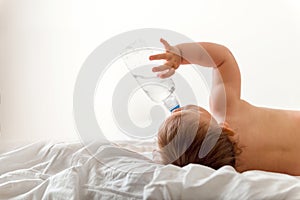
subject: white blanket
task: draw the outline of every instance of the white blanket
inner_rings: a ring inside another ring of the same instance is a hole
[[[0,155],[0,199],[35,199],[39,200],[44,199],[137,199],[143,199],[143,187],[150,182],[152,178],[153,172],[158,165],[155,164],[150,160],[140,154],[125,150],[112,145],[104,145],[100,146],[96,157],[91,156],[80,144],[54,144],[36,143],[8,153]]]
[[[169,165],[165,167],[157,169],[152,180],[144,189],[144,199],[196,199],[215,200],[213,199],[244,200],[300,200],[300,180],[299,178],[283,174],[260,171],[250,171],[242,173],[238,173],[230,166],[226,166],[216,170],[200,165],[191,164],[183,168],[180,168],[173,165]]]
[[[55,144],[47,143],[37,143],[0,155],[0,199],[92,199],[231,199],[294,199],[300,199],[300,178],[282,174],[259,171],[250,171],[239,174],[232,167],[226,166],[218,170],[214,170],[204,166],[191,164],[183,168],[170,165],[165,166],[156,164],[146,156],[156,147],[142,143],[134,142],[124,142],[121,146],[141,153],[141,154],[109,144],[99,144],[96,155],[92,156],[87,150],[77,143],[72,144],[60,143]]]

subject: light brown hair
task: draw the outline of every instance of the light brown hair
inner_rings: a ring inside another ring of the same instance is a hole
[[[200,120],[194,116],[200,115],[192,112],[180,112],[180,114],[173,115],[164,122],[161,127],[158,134],[158,143],[159,151],[163,164],[173,164],[182,167],[190,163],[195,163],[207,166],[212,168],[217,169],[225,165],[230,165],[235,167],[236,156],[240,153],[240,150],[235,143],[229,137],[233,136],[235,132],[226,126],[217,124],[213,117],[211,121]]]

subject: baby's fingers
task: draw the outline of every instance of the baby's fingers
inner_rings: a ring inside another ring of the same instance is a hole
[[[154,67],[153,66],[152,71],[155,72],[160,72],[170,69],[170,66],[166,65],[160,65],[162,66]]]
[[[157,75],[161,78],[167,78],[171,76],[175,73],[175,70],[176,69],[172,68],[159,74]]]
[[[152,55],[148,58],[151,60],[158,60],[165,59],[166,60],[170,57],[165,53],[163,53],[161,54]]]
[[[162,38],[161,37],[160,41],[164,46],[167,51],[169,51],[171,48],[170,44],[165,40]]]

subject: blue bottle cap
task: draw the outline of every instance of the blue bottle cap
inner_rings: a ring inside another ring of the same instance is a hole
[[[180,108],[180,107],[181,106],[177,105],[169,110],[171,111],[169,112],[173,112],[175,109]]]

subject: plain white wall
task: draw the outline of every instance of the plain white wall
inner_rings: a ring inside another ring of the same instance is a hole
[[[35,0],[0,0],[0,72],[1,110],[1,145],[4,146],[9,143],[24,143],[44,139],[69,140],[77,140],[77,135],[73,121],[72,106],[73,89],[76,77],[84,60],[97,46],[114,35],[130,30],[140,28],[164,28],[179,32],[196,41],[208,41],[224,44],[232,50],[239,64],[242,75],[242,97],[255,105],[291,109],[300,109],[300,96],[298,75],[300,71],[299,59],[300,49],[300,3],[296,0],[279,0],[275,1],[247,0],[243,1],[229,0],[168,1],[153,0],[149,1],[119,1],[115,0],[105,1],[91,0],[87,1],[71,0],[49,0],[45,1]]]

